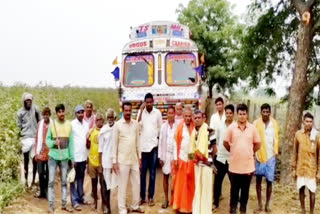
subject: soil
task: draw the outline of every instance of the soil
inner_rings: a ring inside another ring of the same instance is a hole
[[[275,183],[273,189],[272,203],[271,207],[272,211],[268,213],[281,214],[290,214],[301,213],[298,198],[298,193],[293,185],[280,185],[279,183]],[[46,199],[38,199],[33,197],[36,190],[31,190],[29,189],[18,198],[14,199],[10,205],[3,210],[3,214],[14,214],[18,213],[31,214],[40,214],[47,213],[48,209],[48,204]],[[167,214],[175,213],[172,208],[162,209],[161,205],[164,199],[162,184],[162,174],[160,170],[157,171],[155,202],[157,204],[153,207],[143,206],[146,214],[169,213]],[[227,214],[229,210],[229,197],[230,185],[227,177],[225,177],[221,201],[219,209],[214,211],[213,213],[222,214]],[[257,205],[255,189],[255,182],[253,178],[250,189],[250,196],[248,204],[248,214],[256,213],[254,210],[256,209]],[[82,206],[82,211],[75,211],[72,213],[83,214],[87,214],[102,213],[100,203],[97,211],[93,209],[92,205]],[[58,180],[55,187],[56,193],[56,214],[62,214],[67,213],[60,209],[61,204],[60,199],[60,186]],[[85,191],[85,198],[90,201],[94,200],[90,197],[91,190],[91,182],[89,176],[86,175],[84,187]],[[112,193],[111,208],[113,213],[118,213],[117,204],[117,192],[115,189]],[[315,213],[320,213],[320,203],[319,199],[316,203],[316,208]],[[128,204],[130,204],[131,194],[131,189],[129,184],[128,189],[128,199],[127,197]],[[308,210],[309,200],[309,194],[306,194],[306,204]],[[263,199],[265,199],[265,183],[263,183]],[[68,204],[70,207],[70,197],[68,194]],[[320,194],[318,193],[316,198],[320,198]],[[261,212],[259,213],[263,214],[266,212]]]

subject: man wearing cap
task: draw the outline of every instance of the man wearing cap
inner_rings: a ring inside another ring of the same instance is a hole
[[[24,156],[24,169],[25,181],[25,185],[28,186],[28,172],[29,158],[31,157],[33,160],[33,177],[32,184],[34,184],[36,172],[37,171],[36,162],[34,159],[35,154],[34,149],[37,125],[41,118],[40,112],[37,106],[33,105],[33,98],[32,94],[28,93],[24,93],[22,97],[22,108],[19,109],[17,113],[17,125],[19,129],[19,135],[21,139],[23,156]]]
[[[84,204],[83,194],[83,186],[86,166],[86,162],[88,155],[86,144],[86,138],[89,131],[89,127],[88,123],[84,122],[83,117],[84,119],[84,108],[82,105],[78,105],[75,109],[75,119],[71,123],[72,127],[72,131],[74,142],[74,165],[76,173],[75,180],[70,186],[71,188],[71,202],[74,209],[81,212],[80,204]]]

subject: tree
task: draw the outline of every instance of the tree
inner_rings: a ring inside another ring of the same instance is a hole
[[[264,80],[269,83],[275,80],[276,76],[289,72],[292,78],[288,99],[288,108],[284,142],[283,142],[281,158],[281,181],[286,182],[290,180],[290,162],[293,150],[293,142],[296,131],[300,128],[302,115],[304,109],[306,105],[307,97],[320,82],[319,59],[319,50],[320,40],[319,36],[320,30],[320,1],[312,0],[291,0],[289,1],[281,0],[274,4],[270,1],[258,0],[252,6],[252,13],[262,13],[254,25],[248,28],[242,42],[242,52],[240,56],[239,65],[240,73],[245,77],[250,75],[250,84],[254,87],[258,85]]]
[[[219,90],[223,90],[230,87],[239,80],[234,70],[234,66],[236,62],[235,57],[240,46],[240,36],[242,32],[242,27],[237,23],[237,19],[232,15],[229,3],[224,0],[191,0],[186,8],[181,4],[177,10],[178,14],[178,18],[179,22],[188,26],[192,33],[192,39],[195,41],[199,48],[199,52],[205,54],[205,74],[204,79],[208,85],[209,89],[209,96],[212,97],[212,88],[215,87]]]

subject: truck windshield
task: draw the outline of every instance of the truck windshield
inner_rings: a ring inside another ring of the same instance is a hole
[[[192,85],[196,84],[197,79],[196,72],[193,67],[196,67],[195,61],[196,63],[195,56],[195,55],[191,53],[182,54],[171,53],[166,55],[166,81],[168,85]]]
[[[153,85],[154,81],[154,60],[153,55],[149,54],[147,55],[138,55],[130,56],[130,55],[125,58],[124,75],[124,85],[127,86],[131,87],[140,86],[149,86]]]

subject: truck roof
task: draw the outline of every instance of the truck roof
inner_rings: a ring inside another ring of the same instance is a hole
[[[179,23],[167,21],[152,21],[154,22],[149,22],[133,28],[132,27],[130,36],[131,40],[124,47],[122,52],[123,54],[143,52],[157,52],[162,51],[166,52],[175,51],[182,51],[180,52],[189,51],[187,52],[199,51],[196,45],[190,38],[190,31],[188,27]]]

